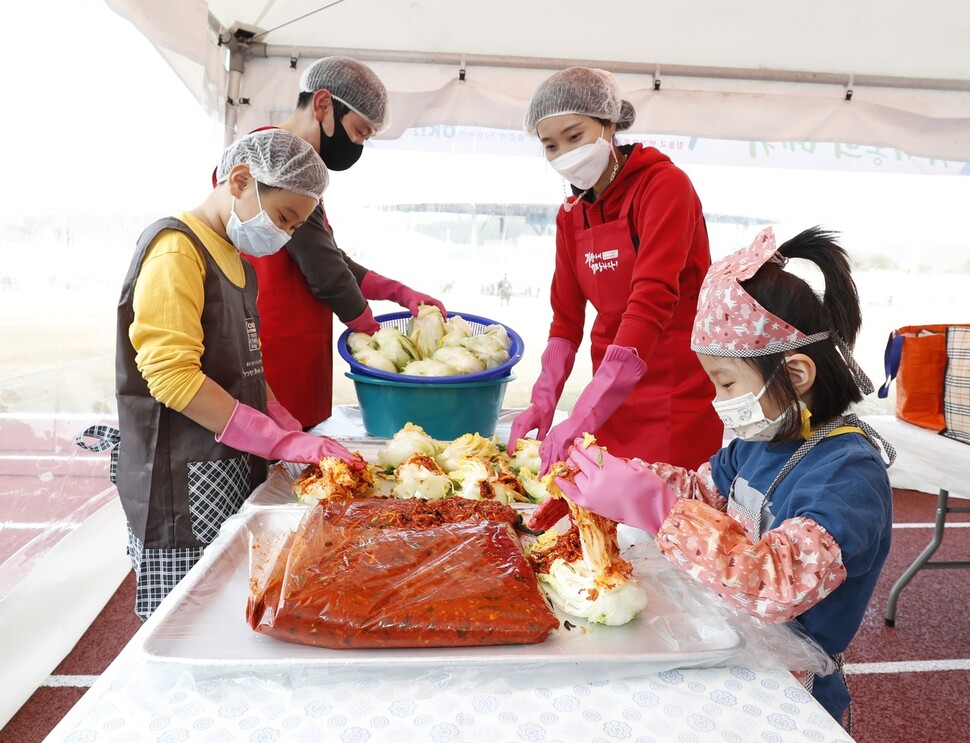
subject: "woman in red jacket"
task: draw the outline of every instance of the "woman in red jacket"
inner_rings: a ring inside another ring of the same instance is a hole
[[[596,68],[572,67],[554,74],[536,89],[526,113],[525,130],[538,136],[550,165],[572,184],[573,196],[565,200],[557,216],[556,264],[550,293],[553,316],[548,344],[542,356],[542,371],[532,390],[531,405],[513,422],[509,445],[536,429],[544,471],[561,458],[576,437],[590,431],[613,455],[656,459],[696,468],[721,448],[723,427],[709,404],[716,392],[688,345],[700,286],[711,262],[702,206],[687,175],[657,150],[640,144],[617,146],[614,136],[631,125],[636,115],[630,103],[623,100],[613,74]],[[597,312],[591,331],[593,377],[577,401],[568,419],[550,429],[553,415],[583,336],[587,303]]]

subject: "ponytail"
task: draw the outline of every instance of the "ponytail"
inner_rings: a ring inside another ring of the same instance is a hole
[[[825,289],[821,301],[823,311],[818,319],[823,325],[809,328],[797,323],[791,323],[807,334],[824,330],[835,330],[849,347],[853,347],[861,326],[861,308],[856,285],[852,278],[849,260],[845,250],[835,242],[836,233],[823,230],[817,226],[806,230],[781,245],[778,252],[788,258],[801,258],[812,262],[818,267],[825,281]]]
[[[806,335],[829,331],[833,336],[797,349],[811,358],[816,365],[816,378],[813,388],[812,417],[813,425],[821,425],[841,414],[853,403],[861,401],[863,396],[844,357],[838,348],[835,336],[841,338],[849,350],[853,347],[861,327],[861,305],[846,251],[836,241],[837,234],[813,226],[780,245],[777,252],[788,259],[798,258],[810,261],[818,267],[825,281],[825,290],[820,296],[801,278],[785,270],[779,263],[767,262],[743,286],[762,306]],[[768,392],[782,407],[795,398],[795,391],[786,375],[775,375]],[[767,380],[784,358],[782,353],[751,358]]]

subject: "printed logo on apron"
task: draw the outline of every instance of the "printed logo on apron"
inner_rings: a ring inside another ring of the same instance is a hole
[[[257,329],[257,323],[253,317],[246,317],[245,320],[247,336],[248,336],[249,351],[259,351],[259,341]]]
[[[613,249],[598,253],[594,252],[587,252],[584,256],[585,265],[588,266],[594,275],[603,271],[615,271],[619,265],[619,250]]]

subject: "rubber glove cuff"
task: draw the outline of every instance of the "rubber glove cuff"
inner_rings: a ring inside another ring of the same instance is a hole
[[[366,299],[373,300],[389,300],[408,308],[412,315],[416,316],[421,304],[437,306],[444,317],[447,317],[447,312],[443,304],[439,300],[410,288],[402,283],[383,276],[371,270],[364,277],[360,286],[361,292]]]
[[[573,368],[577,349],[572,343],[562,338],[554,337],[549,338],[541,359],[541,372],[531,391],[531,406],[518,415],[512,423],[509,439],[507,443],[509,451],[514,453],[519,439],[524,438],[531,430],[536,430],[536,438],[540,440],[544,439],[552,424],[556,407],[560,398],[566,381]]]
[[[551,429],[540,447],[542,474],[547,473],[551,464],[565,458],[568,448],[575,438],[585,433],[595,433],[624,401],[634,387],[643,377],[647,370],[646,365],[633,348],[615,345],[609,345],[600,365],[592,379],[578,399],[569,418]]]
[[[380,325],[375,319],[372,310],[368,304],[361,314],[352,320],[346,323],[347,328],[355,332],[363,332],[372,335],[380,329]]]
[[[280,403],[276,399],[267,401],[267,414],[279,427],[285,431],[300,431],[303,427],[299,421]]]

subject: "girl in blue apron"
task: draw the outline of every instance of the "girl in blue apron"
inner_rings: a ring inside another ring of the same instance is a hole
[[[665,557],[741,610],[774,622],[798,621],[841,669],[841,655],[858,630],[891,544],[892,492],[881,450],[892,464],[896,453],[873,429],[846,410],[874,389],[850,353],[861,324],[861,309],[845,252],[828,234],[816,228],[805,231],[777,248],[772,230],[763,231],[752,244],[713,265],[703,284],[690,344],[716,389],[713,408],[737,437],[697,470],[613,456],[601,447],[576,440],[568,456],[576,475],[557,481],[566,496],[598,514],[651,532]],[[806,680],[816,699],[840,722],[849,707],[849,692],[842,673]],[[791,257],[814,262],[826,282],[822,298],[805,281],[784,269]],[[532,525],[543,527],[556,514],[551,506]]]

